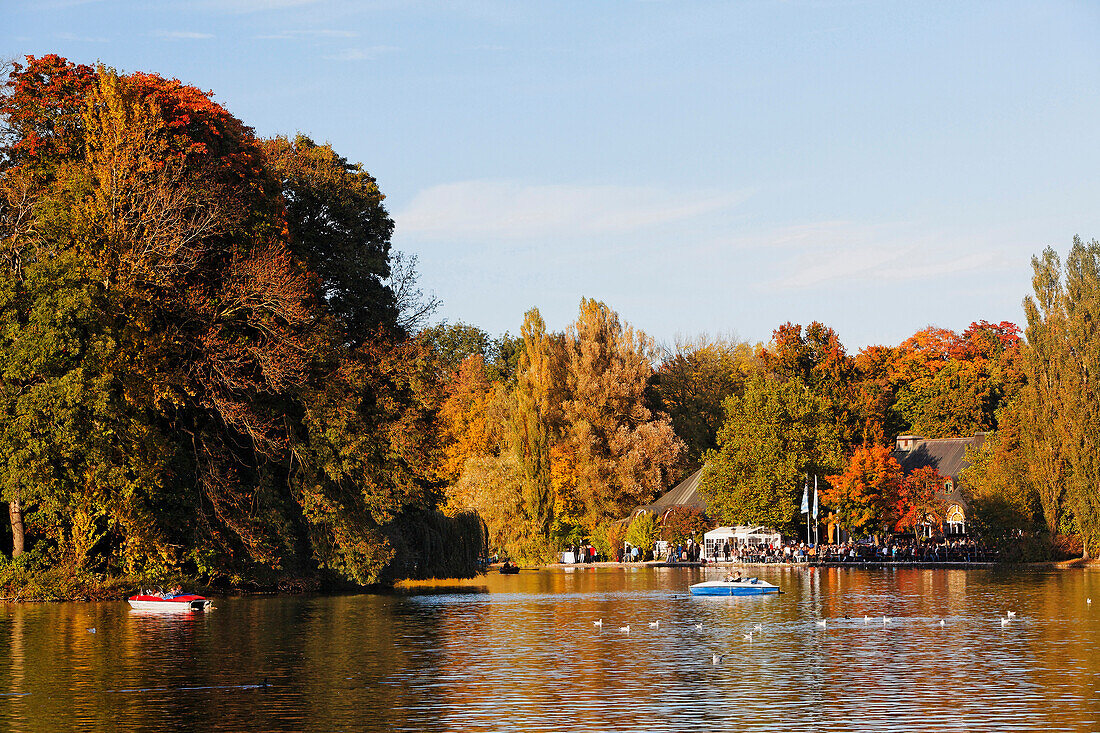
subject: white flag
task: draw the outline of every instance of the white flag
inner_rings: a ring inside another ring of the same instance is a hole
[[[808,483],[804,486],[804,490],[802,498],[801,509],[801,514],[808,514],[810,510],[808,500]]]
[[[813,506],[813,510],[812,514],[815,521],[818,517],[819,510],[818,497],[818,491],[817,478],[815,475],[814,497]]]

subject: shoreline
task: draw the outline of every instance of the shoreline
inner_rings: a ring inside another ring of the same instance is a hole
[[[686,563],[671,563],[663,561],[572,563],[554,563],[520,568],[526,572],[545,570],[575,570],[604,569],[637,570],[662,568],[721,569],[739,568],[792,570],[797,569],[852,569],[856,570],[913,569],[973,570],[1006,569],[1100,570],[1100,558],[1076,558],[1069,560],[1026,563],[976,562],[919,562],[897,561],[765,563],[730,562]],[[465,582],[489,575],[499,575],[499,566],[492,565],[482,574],[473,578],[442,578],[418,580],[406,579],[398,582],[392,586],[326,587],[322,584],[316,587],[299,586],[297,590],[286,588],[245,588],[217,589],[192,582],[187,586],[200,594],[216,597],[322,595],[389,592],[406,583],[445,584],[455,582]],[[0,603],[6,604],[123,601],[133,590],[134,584],[123,578],[103,580],[94,587],[84,586],[71,596],[61,597],[52,594],[46,597],[0,596]]]
[[[996,562],[940,561],[822,561],[757,563],[733,561],[700,563],[696,562],[672,563],[661,561],[620,562],[604,561],[593,563],[554,563],[523,569],[530,570],[541,569],[614,568],[628,569],[633,568],[777,568],[785,569],[820,568],[884,569],[895,568],[942,569],[986,569],[995,568],[1064,569],[1100,569],[1100,559],[1075,558],[1071,560],[1024,563]]]

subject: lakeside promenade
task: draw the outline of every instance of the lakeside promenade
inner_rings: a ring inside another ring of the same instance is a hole
[[[599,568],[761,568],[851,568],[857,569],[906,568],[941,568],[945,569],[988,568],[1003,564],[992,560],[971,561],[961,560],[892,560],[888,561],[874,560],[823,560],[788,562],[739,561],[671,562],[654,560],[633,562],[602,561],[586,563],[551,563],[540,567],[556,569]],[[1044,565],[1054,565],[1057,563],[1040,563]]]

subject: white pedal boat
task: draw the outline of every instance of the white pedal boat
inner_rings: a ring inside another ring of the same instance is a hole
[[[204,597],[191,594],[185,594],[168,597],[153,595],[138,594],[128,598],[128,602],[134,610],[168,613],[173,613],[203,611],[212,608],[212,601]]]
[[[716,596],[741,596],[779,593],[779,587],[754,577],[727,581],[722,580],[707,581],[691,585],[690,590],[693,595]]]

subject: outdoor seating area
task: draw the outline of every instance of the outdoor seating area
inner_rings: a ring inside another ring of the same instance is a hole
[[[878,545],[863,543],[824,544],[814,547],[802,542],[781,542],[768,544],[739,546],[726,544],[708,545],[707,562],[758,564],[778,563],[851,564],[884,563],[989,563],[998,561],[997,552],[972,540],[961,539],[950,541],[893,541]]]

